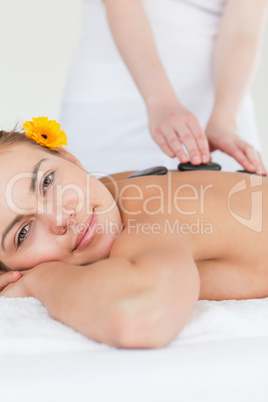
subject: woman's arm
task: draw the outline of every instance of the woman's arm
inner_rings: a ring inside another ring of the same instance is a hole
[[[171,157],[177,156],[183,163],[189,160],[180,143],[179,138],[186,147],[193,163],[208,162],[210,158],[208,148],[207,140],[195,116],[185,109],[178,99],[167,76],[157,51],[152,31],[147,17],[142,4],[140,0],[103,0],[106,6],[107,16],[113,37],[121,55],[133,78],[146,104],[148,113],[150,130],[153,138],[165,153]]]
[[[87,266],[74,266],[59,262],[43,263],[26,273],[15,283],[10,284],[0,295],[12,297],[14,295],[19,296],[18,290],[23,291],[22,296],[33,296],[39,299],[52,317],[73,328],[92,339],[104,343],[119,347],[130,348],[151,348],[164,346],[173,340],[189,319],[199,296],[199,275],[190,253],[183,252],[178,263],[178,254],[171,251],[157,250],[147,250],[131,260],[120,258],[111,258],[100,261]]]
[[[222,21],[214,52],[214,71],[215,93],[215,101],[213,111],[206,131],[212,150],[218,148],[232,156],[236,159],[248,170],[263,170],[264,167],[252,148],[245,143],[235,142],[234,138],[237,134],[237,120],[243,99],[248,90],[254,74],[258,59],[262,34],[266,17],[268,6],[268,0],[228,0]],[[232,138],[228,142],[228,134]]]

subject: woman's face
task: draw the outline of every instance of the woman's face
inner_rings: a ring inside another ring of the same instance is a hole
[[[121,230],[121,220],[118,208],[111,195],[103,184],[84,170],[70,154],[61,157],[51,154],[31,145],[18,144],[13,146],[5,147],[0,153],[0,260],[12,270],[22,270],[31,268],[41,263],[51,261],[60,261],[76,265],[84,265],[109,256],[113,244]]]

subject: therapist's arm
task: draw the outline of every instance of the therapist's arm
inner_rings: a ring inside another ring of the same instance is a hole
[[[120,53],[138,88],[145,102],[147,109],[149,121],[149,126],[152,137],[165,153],[171,157],[177,156],[183,162],[190,160],[181,145],[182,141],[189,153],[192,163],[197,164],[203,162],[208,162],[210,158],[207,141],[204,133],[200,126],[197,118],[181,104],[175,93],[162,64],[157,49],[150,24],[142,4],[141,0],[102,0],[106,8],[107,16],[113,38]]]
[[[246,170],[253,171],[260,173],[266,173],[265,169],[258,152],[252,147],[247,144],[237,136],[237,122],[241,105],[252,81],[259,57],[262,35],[267,12],[268,4],[268,0],[228,0],[226,6],[219,33],[215,46],[214,55],[214,66],[215,100],[213,111],[207,127],[206,132],[210,145],[212,151],[216,149],[220,149],[235,158]]]

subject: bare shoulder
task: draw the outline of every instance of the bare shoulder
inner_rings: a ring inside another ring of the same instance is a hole
[[[134,171],[127,171],[123,172],[120,172],[105,176],[103,178],[99,179],[105,186],[114,185],[114,183],[127,179],[130,174],[134,173]]]
[[[189,237],[181,235],[173,236],[166,234],[161,225],[155,228],[155,223],[146,222],[146,228],[144,223],[140,223],[133,220],[133,222],[129,222],[113,245],[110,255],[110,258],[124,258],[133,261],[137,256],[141,256],[156,250],[173,255],[178,262],[185,253],[193,255],[192,246]]]

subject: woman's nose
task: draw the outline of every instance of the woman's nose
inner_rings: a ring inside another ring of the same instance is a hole
[[[57,213],[53,214],[48,214],[43,216],[44,221],[48,224],[52,232],[58,235],[62,235],[66,233],[69,226],[70,226],[74,223],[74,219],[75,213],[74,209],[61,209],[61,211],[57,211]]]

